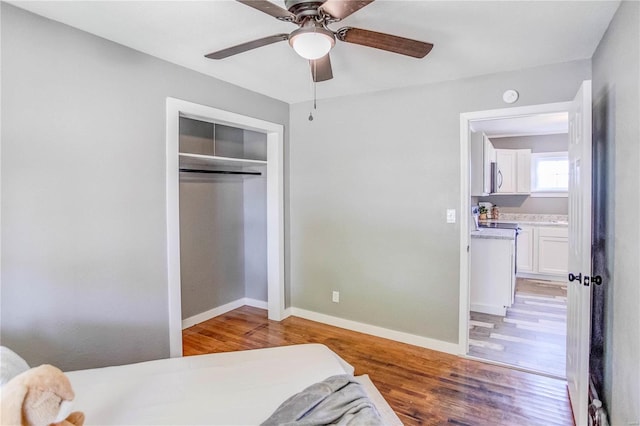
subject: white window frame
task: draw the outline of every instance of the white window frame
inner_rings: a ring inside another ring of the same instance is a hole
[[[543,197],[547,198],[562,197],[568,197],[568,190],[536,190],[537,174],[537,164],[539,159],[566,159],[568,163],[568,151],[563,151],[559,152],[551,152],[531,153],[531,197]]]

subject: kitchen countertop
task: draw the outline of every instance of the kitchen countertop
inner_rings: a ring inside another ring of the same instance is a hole
[[[518,225],[531,226],[535,226],[556,227],[568,227],[568,222],[562,221],[547,222],[527,221],[520,221],[516,223],[520,224]]]
[[[511,229],[487,228],[480,228],[479,230],[475,230],[470,232],[471,238],[496,239],[514,240],[516,235],[515,230]]]
[[[568,215],[556,214],[523,213],[503,213],[501,212],[497,219],[490,219],[485,222],[490,223],[496,222],[501,223],[516,223],[522,226],[537,226],[560,227],[568,227]]]
[[[501,223],[515,223],[522,226],[538,226],[559,227],[568,227],[568,222],[564,221],[533,221],[511,220],[489,220],[487,221],[481,221],[480,224]]]

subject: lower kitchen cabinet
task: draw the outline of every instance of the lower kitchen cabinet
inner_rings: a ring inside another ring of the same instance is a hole
[[[518,274],[523,276],[534,275],[539,275],[545,278],[555,277],[554,278],[566,277],[568,270],[568,230],[566,227],[532,226],[521,226],[522,230],[518,236],[517,258]]]
[[[515,241],[511,239],[471,238],[470,245],[470,311],[505,316],[507,308],[512,305],[515,286],[514,268],[515,264]]]
[[[538,259],[537,272],[540,274],[546,274],[566,277],[568,272],[568,228],[543,227],[538,227],[537,250],[537,255]]]
[[[518,272],[534,273],[534,250],[535,228],[530,226],[521,226],[521,229],[517,237],[517,268]]]

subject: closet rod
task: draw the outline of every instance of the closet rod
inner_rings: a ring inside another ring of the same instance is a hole
[[[260,172],[238,171],[210,170],[202,169],[192,169],[180,168],[179,171],[182,172],[196,173],[211,174],[217,174],[240,175],[246,175],[259,176],[263,173]]]

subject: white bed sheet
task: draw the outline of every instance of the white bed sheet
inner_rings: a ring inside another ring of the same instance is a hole
[[[167,359],[113,367],[67,372],[76,395],[73,409],[84,411],[87,425],[172,425],[187,424],[252,425],[260,423],[270,416],[283,401],[312,384],[336,374],[353,374],[354,368],[325,346],[318,344],[308,344]]]

